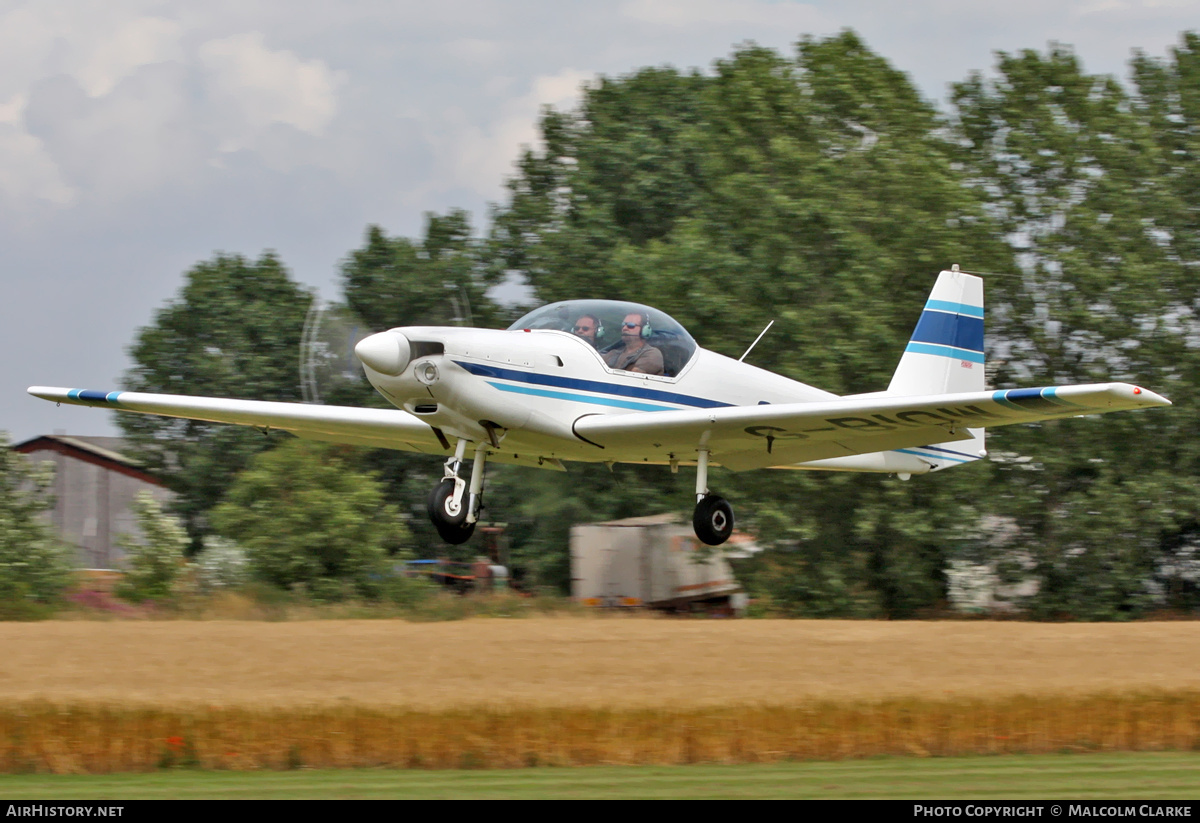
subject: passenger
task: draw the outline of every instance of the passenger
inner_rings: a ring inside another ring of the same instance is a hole
[[[640,373],[659,375],[663,374],[664,367],[662,353],[656,347],[649,345],[646,339],[649,335],[649,319],[646,315],[638,313],[628,313],[625,318],[621,328],[622,345],[604,354],[605,362],[612,368]]]
[[[597,345],[597,338],[600,328],[599,320],[595,316],[586,314],[579,317],[576,321],[572,330],[575,335],[582,338],[588,342],[595,348]]]

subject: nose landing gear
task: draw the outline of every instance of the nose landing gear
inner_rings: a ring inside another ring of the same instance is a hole
[[[458,440],[455,455],[446,461],[444,478],[432,489],[427,501],[428,514],[439,535],[445,542],[455,545],[465,543],[472,535],[477,522],[481,504],[487,445],[482,443],[476,445],[469,486],[459,475],[466,446],[466,440]]]

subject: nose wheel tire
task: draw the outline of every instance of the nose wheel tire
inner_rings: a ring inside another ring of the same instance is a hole
[[[465,543],[472,535],[475,528],[475,523],[466,523],[467,508],[464,500],[455,505],[454,499],[455,481],[447,478],[437,484],[431,491],[427,502],[428,514],[440,537],[446,542],[453,545]]]
[[[726,499],[717,495],[706,495],[697,504],[694,512],[693,526],[698,539],[705,544],[714,546],[723,544],[731,536],[734,526],[734,516],[732,507]]]

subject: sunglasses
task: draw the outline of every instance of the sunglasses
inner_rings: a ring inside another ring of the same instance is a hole
[[[637,328],[641,327],[642,323],[635,323],[625,322],[622,324],[624,328]]]
[[[593,327],[589,325],[576,325],[573,329],[574,332],[587,332],[591,331]]]

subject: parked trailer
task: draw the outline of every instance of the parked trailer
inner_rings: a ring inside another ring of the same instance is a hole
[[[571,533],[572,594],[577,601],[590,606],[619,607],[643,607],[674,611],[702,610],[717,613],[734,614],[744,608],[745,596],[720,550],[700,545],[689,525],[673,514],[573,526]]]

